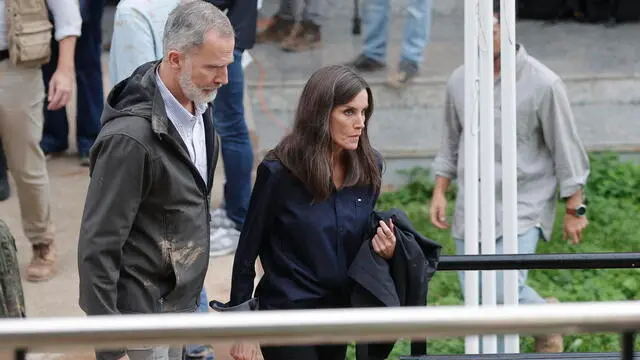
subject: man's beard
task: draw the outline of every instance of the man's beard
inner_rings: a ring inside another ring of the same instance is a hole
[[[199,88],[195,85],[191,79],[192,75],[191,69],[187,65],[187,68],[180,74],[179,79],[179,84],[185,96],[196,104],[206,104],[214,100],[218,89],[211,91],[206,91]]]

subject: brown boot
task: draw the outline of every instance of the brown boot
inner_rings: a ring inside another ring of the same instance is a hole
[[[563,336],[560,334],[548,334],[550,335],[534,336],[534,348],[536,353],[562,353],[564,349]],[[559,299],[552,297],[544,299],[549,303],[559,303]]]
[[[292,52],[296,52],[308,50],[321,46],[321,37],[320,26],[308,21],[304,21],[301,23],[294,25],[290,35],[282,42],[281,47],[283,51]]]
[[[280,43],[288,36],[292,29],[294,25],[294,20],[286,20],[281,18],[277,16],[274,16],[271,22],[264,30],[257,34],[256,43]]]
[[[35,282],[40,282],[49,280],[55,273],[56,251],[52,242],[50,245],[44,244],[33,245],[33,256],[30,263],[27,267],[26,272],[28,281]]]

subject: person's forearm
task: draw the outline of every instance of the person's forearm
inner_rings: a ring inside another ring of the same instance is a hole
[[[437,195],[444,195],[448,189],[451,181],[449,178],[441,176],[436,176],[434,191],[434,196]]]
[[[58,62],[57,69],[74,72],[75,68],[74,59],[75,53],[75,49],[77,37],[75,36],[69,36],[59,41],[59,49]]]

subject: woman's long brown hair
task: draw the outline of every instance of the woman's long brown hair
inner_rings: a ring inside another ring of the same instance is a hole
[[[332,180],[331,151],[333,143],[330,133],[330,116],[334,107],[348,103],[363,90],[367,91],[369,105],[365,112],[365,127],[362,132],[357,149],[352,151],[343,151],[342,158],[346,173],[344,187],[359,185],[372,185],[375,192],[379,192],[381,184],[381,172],[378,165],[382,160],[371,146],[368,134],[367,126],[373,112],[373,97],[370,87],[362,77],[349,67],[341,65],[333,65],[321,68],[314,72],[304,87],[296,110],[294,127],[290,133],[284,137],[276,147],[267,154],[267,158],[278,159],[298,178],[304,183],[316,202],[326,200],[335,188]]]

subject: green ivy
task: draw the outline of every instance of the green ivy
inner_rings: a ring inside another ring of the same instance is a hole
[[[590,154],[591,172],[587,189],[590,225],[584,234],[582,244],[575,246],[563,241],[561,228],[564,206],[559,204],[552,241],[539,244],[538,253],[635,252],[640,252],[640,167],[630,162],[621,162],[615,153]],[[553,296],[564,302],[640,300],[640,269],[594,269],[590,270],[530,270],[528,283],[544,297]],[[404,209],[420,232],[443,245],[443,255],[454,254],[454,245],[449,231],[442,231],[429,224],[428,207],[434,184],[428,170],[420,167],[404,172],[409,182],[397,191],[381,194],[378,204],[379,210],[395,207]],[[436,273],[430,284],[428,302],[430,306],[464,304],[456,273],[443,271]],[[565,352],[601,352],[616,351],[620,350],[618,334],[569,334],[564,337]],[[429,340],[429,354],[464,354],[464,338]],[[407,341],[399,340],[390,359],[410,353]],[[533,340],[529,337],[522,337],[521,348],[523,352],[532,352]],[[448,194],[450,212],[453,208],[454,187]],[[348,359],[353,359],[353,347],[349,347]]]

